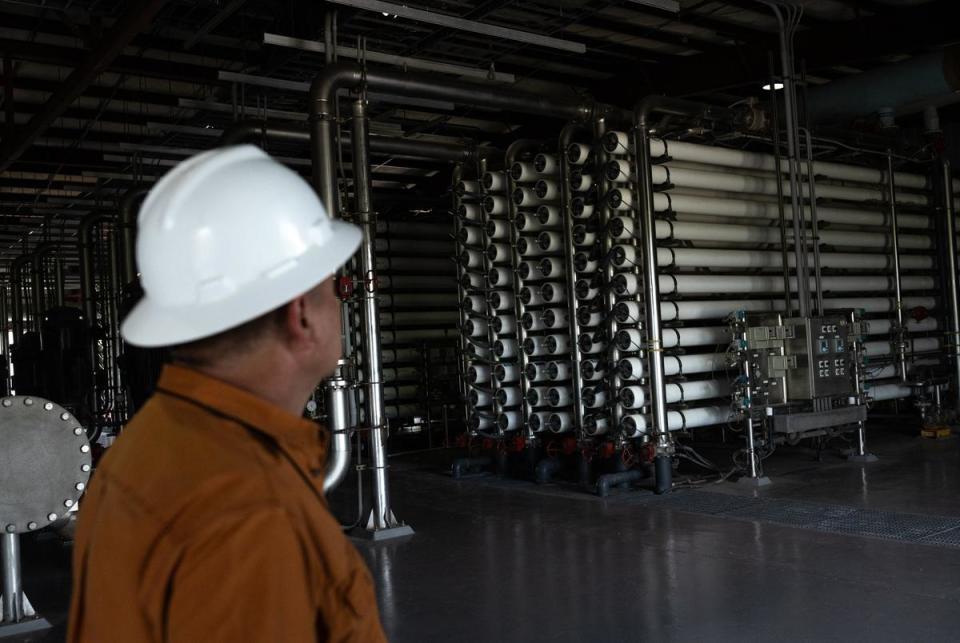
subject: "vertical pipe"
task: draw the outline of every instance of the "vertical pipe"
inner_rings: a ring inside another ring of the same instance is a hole
[[[58,307],[63,307],[65,304],[65,292],[64,273],[63,262],[60,258],[56,258],[54,263],[55,265],[55,302]]]
[[[891,248],[893,262],[896,309],[896,349],[901,382],[907,382],[906,355],[906,348],[904,335],[902,291],[901,284],[901,272],[899,246],[899,235],[898,216],[896,202],[896,192],[893,167],[893,159],[892,150],[887,150],[887,173],[888,195],[890,214]]]
[[[609,388],[607,398],[609,413],[607,420],[611,427],[618,428],[622,418],[622,408],[617,399],[621,383],[617,365],[620,359],[620,352],[614,340],[618,329],[618,324],[615,316],[611,314],[617,303],[617,297],[611,286],[616,270],[610,259],[613,246],[613,239],[607,231],[610,219],[611,211],[607,198],[611,190],[611,181],[607,178],[605,167],[608,156],[602,143],[602,139],[607,131],[606,114],[598,114],[594,121],[594,135],[596,146],[594,175],[598,183],[597,202],[595,206],[599,216],[598,233],[602,233],[603,280],[602,284],[605,310],[607,311],[606,337],[607,343],[607,374],[605,380]]]
[[[799,178],[800,170],[798,159],[798,132],[793,64],[782,14],[777,6],[770,5],[778,21],[779,27],[779,40],[785,99],[784,113],[788,152],[788,167],[791,189],[791,204],[793,215],[794,241],[794,250],[796,262],[797,290],[800,317],[808,317],[810,313],[809,272],[807,266],[807,251],[804,231],[805,225],[801,199],[802,190]]]
[[[652,181],[648,126],[645,113],[641,112],[636,120],[633,134],[636,159],[640,227],[643,244],[643,253],[645,312],[648,358],[650,374],[651,412],[656,439],[655,471],[656,475],[656,493],[663,494],[672,488],[672,469],[670,465],[673,449],[668,423],[665,384],[665,373],[662,346],[662,326],[658,272],[658,264],[655,235],[654,196]]]
[[[823,316],[824,310],[821,275],[821,263],[819,233],[819,225],[817,211],[817,203],[811,133],[808,128],[803,128],[806,139],[806,158],[809,193],[812,241],[813,241],[814,271],[814,282],[816,286],[817,313]]]
[[[3,620],[6,625],[18,622],[23,619],[23,595],[21,581],[20,552],[19,545],[19,534],[13,533],[2,533],[2,547],[0,551],[2,555],[3,591]]]
[[[576,272],[574,260],[573,219],[570,209],[571,197],[571,189],[569,177],[569,164],[566,152],[567,148],[572,141],[573,135],[581,127],[574,123],[568,123],[561,132],[558,145],[561,187],[561,212],[563,220],[564,244],[564,255],[567,277],[568,318],[570,337],[571,365],[575,414],[574,429],[578,438],[582,436],[583,422],[583,402],[582,398],[583,380],[580,364],[582,356],[579,346],[580,325],[577,316],[577,299],[575,290]]]
[[[323,487],[324,494],[328,493],[337,487],[346,475],[348,469],[350,449],[349,434],[351,428],[351,405],[352,397],[349,384],[342,370],[346,364],[345,360],[340,360],[337,371],[334,376],[326,380],[323,385],[324,405],[327,418],[327,427],[331,435],[331,441]]]
[[[954,409],[960,412],[960,304],[958,300],[957,257],[955,211],[953,202],[952,173],[950,162],[944,158],[941,165],[946,235],[946,265],[945,273],[949,311],[949,334],[947,340],[953,358],[954,376],[953,388],[954,392]]]
[[[750,382],[752,377],[750,360],[749,356],[743,361],[743,371],[746,382],[744,393],[746,398],[747,406],[746,410],[747,416],[746,420],[747,436],[747,448],[749,460],[749,477],[756,480],[759,476],[757,464],[755,441],[755,430],[753,417],[752,390]]]
[[[366,402],[367,408],[367,420],[370,427],[370,443],[373,474],[373,512],[367,529],[380,530],[392,527],[387,472],[385,416],[380,348],[380,333],[375,254],[376,238],[376,224],[372,206],[371,183],[368,158],[369,147],[365,98],[361,95],[352,104],[352,144],[356,219],[361,225],[363,235],[360,252],[360,263],[362,278],[362,292],[361,296],[364,369],[367,388]]]
[[[773,150],[777,188],[777,200],[781,249],[781,256],[784,286],[785,314],[791,318],[793,302],[790,284],[788,250],[783,189],[780,134],[779,127],[779,110],[777,98],[776,83],[776,77],[773,71],[773,60],[771,52],[769,63],[770,67],[770,83]]]
[[[462,304],[458,309],[460,357],[458,366],[459,374],[459,385],[461,396],[464,402],[464,419],[466,423],[470,418],[470,410],[469,397],[470,387],[467,381],[467,375],[469,367],[468,350],[469,342],[464,333],[467,315]],[[457,195],[456,190],[452,190],[453,220],[453,234],[455,240],[459,240],[463,225],[458,213],[458,207],[461,200]],[[468,293],[462,286],[465,270],[457,256],[456,269],[459,301],[463,301],[463,297]],[[462,163],[457,163],[454,167],[452,174],[452,185],[456,186],[462,177],[464,168]]]
[[[123,285],[133,284],[137,279],[137,272],[135,255],[138,205],[139,199],[147,194],[148,188],[132,188],[121,198],[119,223],[122,231]]]
[[[7,287],[0,287],[0,346],[5,364],[0,386],[4,395],[9,394],[10,388],[9,376],[10,370],[9,340],[8,323],[7,294]]]

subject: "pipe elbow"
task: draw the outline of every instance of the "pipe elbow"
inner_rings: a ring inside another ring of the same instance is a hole
[[[224,130],[218,142],[218,146],[224,146],[240,144],[265,135],[265,122],[256,120],[243,120],[236,123]]]
[[[332,100],[337,90],[342,87],[355,87],[361,83],[363,76],[362,68],[357,64],[353,63],[341,63],[337,62],[326,66],[312,81],[309,94],[310,98],[310,118],[332,115]]]
[[[349,466],[351,447],[349,437],[346,431],[336,431],[332,436],[322,491],[326,494],[338,487],[346,476]]]

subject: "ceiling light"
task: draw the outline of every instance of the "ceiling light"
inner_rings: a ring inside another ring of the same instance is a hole
[[[784,84],[780,82],[776,82],[772,85],[774,90],[781,90],[784,88]],[[762,86],[763,91],[771,91],[771,86],[769,83]]]

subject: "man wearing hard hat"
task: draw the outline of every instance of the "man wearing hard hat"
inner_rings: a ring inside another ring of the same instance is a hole
[[[357,249],[361,235],[356,227],[330,219],[308,183],[252,145],[210,151],[183,162],[157,183],[141,207],[136,257],[145,295],[122,325],[122,336],[132,346],[171,347],[174,362],[165,368],[153,397],[127,426],[98,468],[80,511],[74,554],[74,588],[68,640],[72,642],[223,642],[384,641],[370,573],[328,509],[322,492],[328,434],[301,414],[318,381],[331,374],[340,355],[340,317],[332,275]]]

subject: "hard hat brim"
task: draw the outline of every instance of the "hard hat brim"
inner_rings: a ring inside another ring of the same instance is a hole
[[[158,305],[146,295],[132,310],[122,324],[121,333],[124,340],[134,346],[149,348],[179,345],[212,336],[241,325],[279,307],[312,289],[329,277],[351,257],[359,247],[362,236],[359,227],[340,221],[332,221],[332,237],[323,247],[312,246],[298,258],[295,267],[276,277],[259,282],[224,300],[207,304],[173,308]]]

